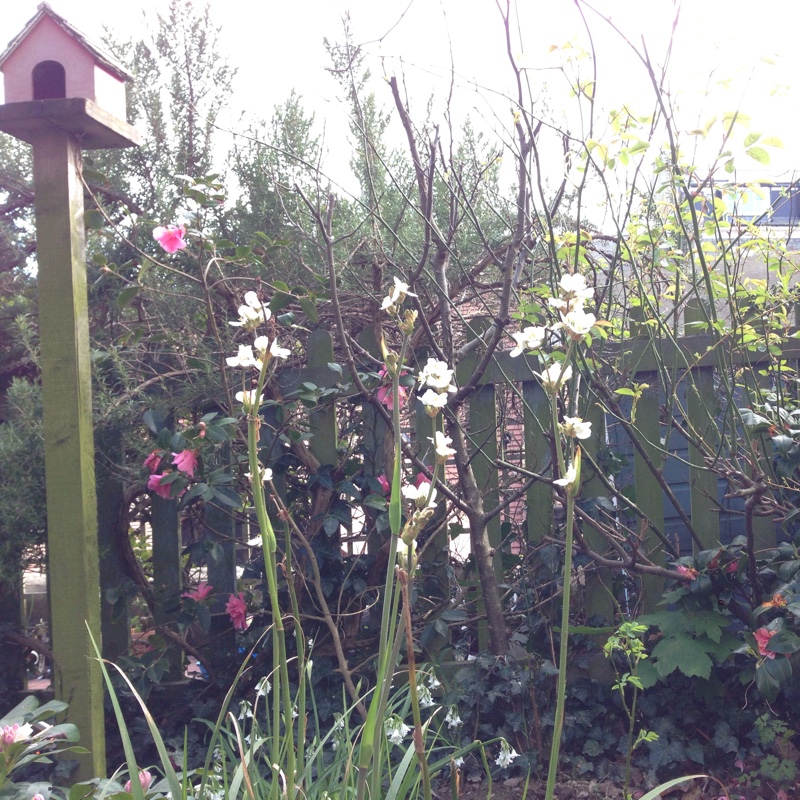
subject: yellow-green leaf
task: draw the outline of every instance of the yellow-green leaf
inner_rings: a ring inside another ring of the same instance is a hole
[[[768,152],[761,147],[751,147],[746,150],[746,154],[753,159],[762,164],[769,164],[770,160]]]

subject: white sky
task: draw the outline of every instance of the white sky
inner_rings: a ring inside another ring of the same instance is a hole
[[[292,0],[211,0],[212,17],[222,28],[222,49],[238,72],[231,107],[263,118],[296,87],[327,132],[328,143],[340,141],[346,123],[335,83],[324,71],[327,60],[322,38],[341,39],[341,16],[349,9],[356,41],[370,54],[385,60],[372,63],[373,73],[405,74],[418,120],[430,95],[441,104],[448,94],[451,51],[460,90],[460,113],[479,118],[504,113],[509,104],[492,100],[492,90],[509,91],[510,81],[501,21],[495,0]],[[687,129],[718,112],[742,107],[753,119],[752,129],[783,138],[786,148],[773,154],[771,175],[800,166],[800,146],[794,144],[800,124],[800,99],[795,76],[800,75],[800,47],[796,44],[800,7],[795,0],[773,0],[762,5],[748,0],[684,0],[672,55],[670,85],[684,110]],[[555,63],[548,46],[572,41],[587,41],[572,0],[519,0],[523,46],[525,63],[553,82],[548,91],[555,102],[568,102],[564,82],[555,71],[541,71]],[[598,102],[609,107],[628,101],[644,113],[653,107],[644,78],[620,39],[587,10],[598,50]],[[99,38],[103,24],[121,34],[147,34],[146,15],[166,8],[169,0],[51,0],[52,8],[92,38]],[[674,12],[672,0],[596,0],[596,6],[611,16],[636,44],[644,36],[653,60],[662,61]],[[0,23],[0,47],[13,37],[36,11],[36,1],[5,2]],[[728,90],[717,86],[717,80],[735,79]],[[387,86],[381,98],[387,107],[392,101]],[[777,54],[774,66],[759,59]],[[775,85],[785,84],[771,97]]]

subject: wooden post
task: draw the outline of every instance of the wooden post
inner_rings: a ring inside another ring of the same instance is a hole
[[[80,179],[81,149],[77,138],[48,128],[37,135],[33,147],[40,327],[42,347],[41,367],[43,391],[46,490],[48,518],[48,550],[54,666],[53,679],[55,697],[70,703],[69,719],[79,727],[82,745],[91,751],[80,759],[77,780],[105,775],[105,750],[102,676],[90,637],[101,647],[99,579],[90,361],[83,213],[83,189]]]

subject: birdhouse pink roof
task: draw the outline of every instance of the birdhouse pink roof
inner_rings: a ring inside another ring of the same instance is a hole
[[[39,5],[36,13],[0,56],[0,68],[4,75],[5,104],[60,98],[87,98],[122,120],[126,118],[125,95],[125,83],[131,77],[119,63],[106,51],[90,42],[83,34],[43,2]]]

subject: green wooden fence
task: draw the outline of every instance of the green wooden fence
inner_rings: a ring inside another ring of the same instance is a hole
[[[593,384],[580,386],[580,414],[593,422],[592,436],[586,443],[581,501],[587,504],[609,495],[609,480],[593,468],[616,450],[627,451],[629,467],[614,479],[630,483],[625,495],[612,506],[601,501],[611,525],[623,519],[641,540],[640,547],[665,564],[663,540],[674,542],[676,531],[686,547],[696,550],[713,547],[720,539],[722,518],[736,515],[720,503],[724,487],[704,462],[699,448],[670,432],[670,447],[663,447],[668,432],[661,415],[668,393],[682,394],[682,409],[706,443],[716,448],[720,443],[716,382],[720,369],[719,346],[710,335],[691,335],[676,342],[633,337],[625,343],[597,351],[617,375],[626,375],[625,386],[647,384],[636,404],[635,430],[638,443],[631,441],[631,404],[609,411],[620,398]],[[491,364],[470,401],[464,417],[476,476],[490,508],[524,486],[528,474],[544,474],[549,468],[551,454],[549,402],[534,373],[538,369],[535,357],[514,358],[502,352]],[[535,545],[556,534],[553,491],[545,480],[533,480],[518,503],[511,503],[489,523],[498,576],[502,573],[502,553],[515,540]],[[152,527],[154,562],[154,598],[177,595],[181,579],[180,521],[177,502],[152,499]],[[336,360],[330,334],[318,329],[309,337],[307,365],[301,369],[283,369],[277,376],[284,396],[306,384],[326,388],[347,382],[347,378],[328,366]],[[123,572],[112,540],[124,495],[121,486],[102,485],[98,490],[102,587],[106,591]],[[221,543],[225,558],[209,567],[209,580],[222,592],[235,588],[236,526],[229,512],[209,506],[206,510],[206,534]],[[310,452],[323,464],[335,464],[340,456],[336,405],[332,402],[318,406],[310,415]],[[361,447],[365,471],[376,476],[385,472],[385,422],[366,401],[361,405]],[[128,621],[117,609],[114,615],[106,607],[103,619],[105,651],[109,657],[118,656],[128,642]],[[406,434],[423,461],[429,458],[430,419],[417,407]],[[724,356],[726,364],[757,369],[770,358],[766,353],[731,350]],[[608,593],[589,586],[586,591],[587,610],[612,618],[614,609]],[[651,608],[661,595],[662,579],[650,577],[641,581],[646,605]],[[759,546],[775,543],[776,526],[768,517],[757,518]],[[432,561],[448,557],[448,532],[442,531],[424,556]],[[457,375],[462,380],[473,373],[477,358],[469,357],[459,364]],[[798,340],[788,339],[782,356],[795,362],[800,356]],[[587,540],[592,547],[603,548],[602,536],[587,529]],[[163,607],[156,613],[156,623],[169,622],[170,615]],[[381,544],[377,539],[366,544],[371,552]],[[437,591],[443,597],[450,591],[443,582]],[[686,532],[690,527],[695,538],[687,544]],[[697,312],[689,310],[686,318],[695,320]],[[677,477],[670,472],[680,468],[685,472]],[[763,469],[770,471],[766,455]]]

